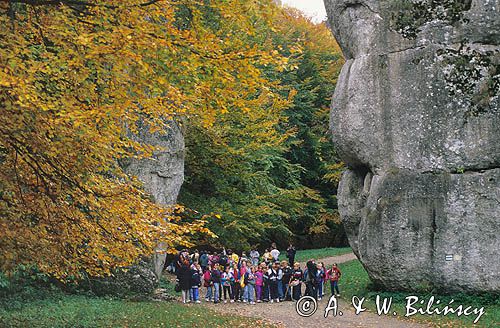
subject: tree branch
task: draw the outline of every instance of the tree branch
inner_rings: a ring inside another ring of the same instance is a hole
[[[77,5],[93,7],[103,7],[111,9],[115,9],[121,7],[145,7],[157,3],[163,0],[151,0],[146,2],[128,6],[122,6],[101,4],[93,3],[85,1],[77,0],[0,0],[0,2],[11,3],[21,3],[34,6],[56,5]]]

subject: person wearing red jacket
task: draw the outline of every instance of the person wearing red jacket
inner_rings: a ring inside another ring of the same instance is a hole
[[[240,302],[241,301],[240,294],[241,287],[240,283],[241,275],[240,271],[238,268],[238,264],[234,263],[231,271],[233,275],[234,279],[233,283],[232,284],[233,290],[232,288],[233,293],[233,297],[234,301]]]
[[[339,292],[338,282],[342,274],[338,267],[336,263],[334,263],[331,268],[331,269],[326,272],[326,280],[327,278],[330,282],[331,290],[332,295],[340,296],[340,290]],[[334,293],[336,292],[337,294]]]
[[[204,271],[203,278],[203,284],[207,289],[205,300],[208,302],[212,301],[213,297],[213,285],[211,281],[211,269],[209,266],[205,272]]]

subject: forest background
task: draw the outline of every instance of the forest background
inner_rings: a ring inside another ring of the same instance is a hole
[[[335,195],[342,168],[328,135],[328,115],[331,97],[343,59],[340,50],[325,23],[314,24],[297,10],[280,6],[270,0],[196,1],[173,0],[157,1],[132,0],[128,1],[75,0],[51,1],[14,0],[0,2],[0,241],[0,269],[8,273],[20,265],[33,265],[59,279],[76,276],[83,272],[93,275],[107,274],[115,267],[125,266],[152,252],[160,240],[173,252],[178,247],[204,246],[224,246],[239,250],[268,245],[272,240],[283,247],[290,241],[302,247],[344,246],[347,242],[339,220]],[[173,121],[181,126],[186,140],[186,161],[185,180],[176,207],[165,207],[155,203],[135,177],[127,175],[120,163],[129,158],[141,159],[150,157],[156,149],[129,137],[142,126],[148,126],[151,132],[166,131]]]

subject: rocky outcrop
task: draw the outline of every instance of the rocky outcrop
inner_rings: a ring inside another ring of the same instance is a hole
[[[143,184],[146,191],[153,197],[155,202],[166,206],[175,204],[184,178],[184,138],[180,127],[177,123],[172,121],[169,128],[165,131],[150,133],[148,128],[138,123],[137,134],[128,133],[130,138],[141,143],[148,144],[159,148],[150,159],[129,159],[121,161],[120,164],[127,173],[138,178]],[[122,296],[127,295],[151,295],[158,286],[166,259],[166,252],[165,245],[160,242],[151,258],[139,260],[137,264],[127,268],[117,269],[112,276],[104,278],[94,278],[90,280],[93,291],[98,294],[110,294]]]
[[[178,123],[171,121],[169,128],[165,131],[150,133],[148,128],[143,126],[138,126],[138,133],[129,136],[134,140],[147,144],[161,148],[162,149],[154,153],[152,158],[139,160],[131,159],[124,163],[123,165],[127,173],[138,178],[144,185],[145,190],[152,195],[156,203],[163,205],[171,205],[175,203],[184,179],[184,138]]]
[[[338,196],[340,213],[352,247],[374,282],[388,289],[412,290],[434,288],[446,291],[500,291],[500,260],[498,256],[500,223],[500,10],[499,1],[461,0],[432,1],[428,0],[403,1],[388,0],[324,0],[330,23],[346,59],[332,102],[331,129],[338,152],[349,168],[341,180]]]
[[[126,268],[121,268],[117,269],[113,272],[113,276],[96,278],[95,277],[82,281],[82,287],[91,291],[95,294],[100,296],[109,295],[113,295],[123,297],[138,297],[151,296],[158,285],[159,281],[152,269],[153,263],[148,259],[141,259],[136,264]]]
[[[185,148],[184,137],[178,122],[170,121],[169,128],[165,131],[151,133],[146,126],[138,126],[138,133],[130,136],[134,140],[157,147],[160,149],[154,153],[152,158],[137,160],[131,159],[125,165],[125,169],[129,174],[137,177],[143,184],[145,189],[154,199],[156,203],[167,206],[175,204],[184,179],[184,152]],[[161,242],[157,247],[152,258],[152,269],[159,282],[166,259],[166,251],[165,246]]]

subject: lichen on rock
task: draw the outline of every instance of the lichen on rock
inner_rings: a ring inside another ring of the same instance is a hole
[[[398,0],[390,2],[391,18],[391,27],[398,31],[403,36],[407,38],[416,38],[423,25],[434,20],[442,21],[451,24],[461,21],[468,22],[464,16],[464,12],[470,10],[472,2],[471,0],[416,0],[412,1],[406,0]]]

